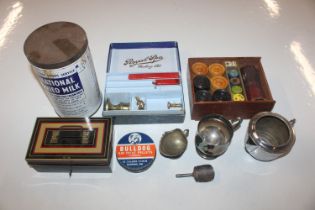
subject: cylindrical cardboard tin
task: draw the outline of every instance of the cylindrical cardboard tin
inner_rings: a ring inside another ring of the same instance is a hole
[[[33,70],[46,94],[58,115],[62,117],[66,116],[71,117],[88,117],[97,111],[101,103],[101,96],[90,52],[88,46],[88,41],[85,31],[79,25],[68,22],[53,22],[40,27],[31,33],[26,40],[24,44],[24,51],[27,58],[32,65]]]

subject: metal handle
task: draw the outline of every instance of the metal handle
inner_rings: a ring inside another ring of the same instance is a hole
[[[89,131],[85,129],[81,126],[77,126],[73,125],[75,126],[62,126],[57,130],[53,131],[50,143],[71,144],[87,144],[89,141],[90,131]]]
[[[64,126],[60,126],[60,131],[67,130],[75,129],[78,130],[83,130],[83,127],[79,125],[78,126],[74,125],[69,125],[71,126],[66,125]]]
[[[185,129],[183,132],[184,136],[188,137],[189,133],[189,129]]]
[[[296,119],[293,119],[289,121],[290,125],[293,127],[295,125],[296,121]]]
[[[233,120],[230,120],[230,122],[234,131],[235,131],[240,128],[241,124],[243,120],[243,119],[239,117]]]

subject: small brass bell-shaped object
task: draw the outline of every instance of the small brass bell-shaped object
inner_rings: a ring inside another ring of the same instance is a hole
[[[187,137],[189,134],[189,130],[187,129],[183,131],[179,129],[175,129],[171,131],[169,131],[164,133],[161,139],[159,149],[161,154],[166,157],[171,158],[177,158],[181,156],[185,151],[187,146],[188,140],[187,142]]]

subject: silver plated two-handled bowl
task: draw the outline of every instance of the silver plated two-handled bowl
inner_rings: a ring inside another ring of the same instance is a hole
[[[257,114],[250,120],[245,140],[245,148],[246,152],[256,159],[262,161],[271,161],[277,159],[286,155],[290,152],[295,142],[296,137],[293,127],[296,121],[295,119],[289,121],[285,118],[277,113],[267,112],[262,112]]]

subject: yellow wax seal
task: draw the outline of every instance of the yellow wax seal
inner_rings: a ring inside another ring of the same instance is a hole
[[[245,101],[245,99],[244,95],[240,94],[233,94],[232,96],[232,100],[235,101]]]
[[[218,89],[223,89],[227,88],[228,84],[228,80],[225,77],[221,76],[215,76],[210,79],[211,81],[211,90],[214,91]]]
[[[208,67],[210,75],[212,76],[210,77],[217,76],[222,76],[225,72],[225,67],[222,65],[218,63],[213,63],[215,64],[212,64]]]
[[[206,64],[202,62],[197,62],[193,64],[192,67],[192,72],[197,75],[207,75],[208,73],[208,68]]]

